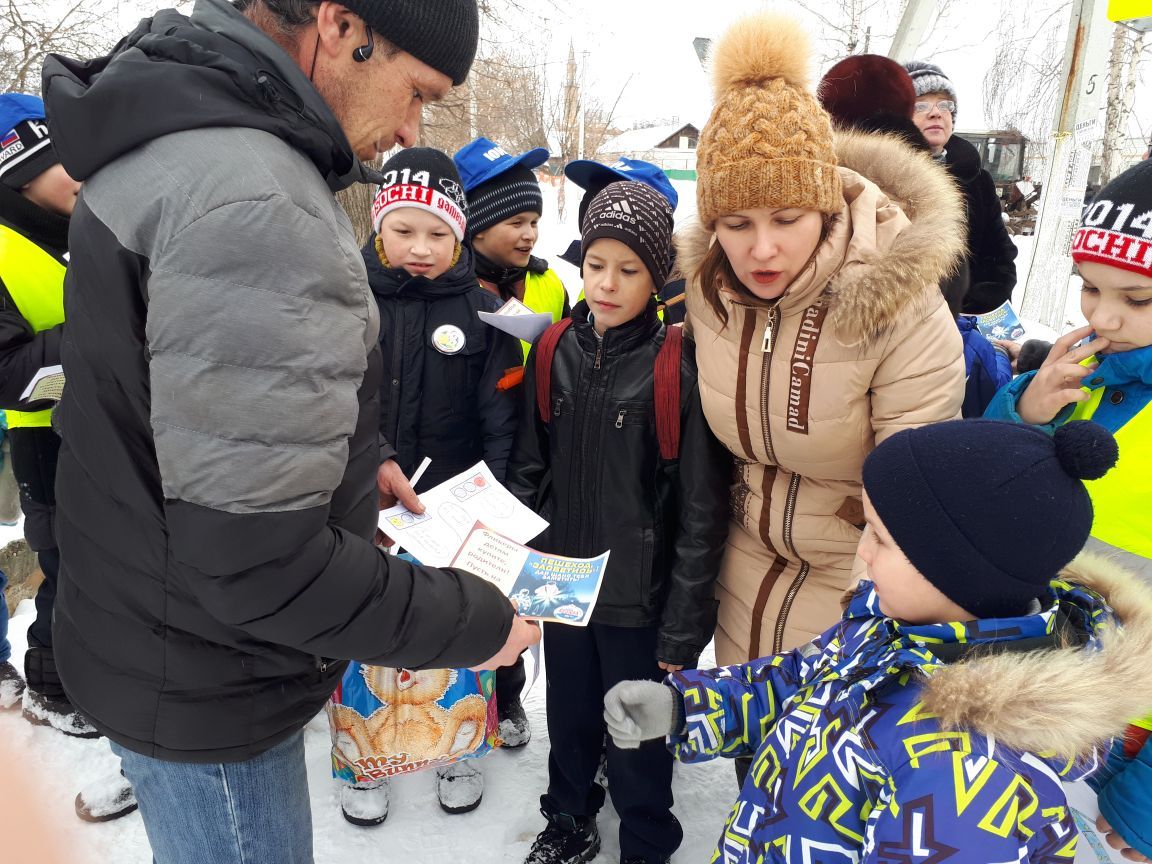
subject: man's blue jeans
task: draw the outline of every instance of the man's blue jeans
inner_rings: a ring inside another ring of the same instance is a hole
[[[199,764],[173,762],[144,756],[112,743],[112,751],[120,757],[124,775],[132,783],[156,864],[313,864],[311,816],[304,753],[303,730],[282,743],[251,760],[235,763]]]

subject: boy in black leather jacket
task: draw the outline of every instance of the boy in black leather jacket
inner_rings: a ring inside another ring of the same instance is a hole
[[[586,628],[544,624],[550,746],[548,792],[540,800],[549,824],[537,838],[527,860],[531,864],[589,861],[600,845],[595,819],[605,794],[594,780],[605,741],[600,706],[605,691],[631,675],[660,681],[666,673],[693,665],[713,634],[716,618],[714,584],[727,531],[729,456],[710,432],[700,404],[692,344],[684,341],[677,382],[656,374],[657,358],[668,332],[656,315],[655,289],[665,281],[673,219],[668,201],[642,183],[618,182],[608,186],[592,201],[582,227],[584,299],[574,308],[572,325],[560,335],[551,359],[549,381],[538,390],[540,342],[528,359],[518,426],[506,480],[514,493],[551,523],[532,545],[545,551],[587,558],[611,549],[607,573],[590,623]],[[607,745],[608,782],[619,817],[621,862],[665,862],[680,845],[682,831],[671,811],[672,761],[659,745],[626,751]],[[662,455],[658,434],[659,396],[679,394],[679,408],[665,409],[664,423],[678,424],[679,447],[672,459]],[[548,395],[543,417],[538,393]]]

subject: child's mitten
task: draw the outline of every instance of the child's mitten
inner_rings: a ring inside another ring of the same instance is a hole
[[[625,749],[637,749],[643,741],[660,738],[677,733],[682,722],[682,712],[677,710],[676,701],[680,696],[673,689],[661,683],[647,680],[634,680],[617,683],[606,695],[604,717],[607,728],[618,748]]]

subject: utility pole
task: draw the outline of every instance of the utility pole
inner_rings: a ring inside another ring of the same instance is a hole
[[[1071,268],[1070,252],[1073,235],[1080,222],[1093,148],[1101,137],[1100,112],[1105,90],[1104,73],[1110,28],[1105,0],[1073,0],[1061,78],[1063,85],[1054,120],[1031,264],[1020,316],[1037,321],[1059,333],[1064,323]]]
[[[897,31],[889,49],[888,57],[900,64],[916,59],[925,34],[927,32],[937,8],[937,0],[907,0]]]

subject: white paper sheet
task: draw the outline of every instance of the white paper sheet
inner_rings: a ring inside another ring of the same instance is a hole
[[[420,499],[425,508],[424,515],[416,515],[401,505],[380,512],[379,526],[386,535],[423,563],[437,567],[449,566],[477,521],[518,543],[528,543],[548,527],[548,523],[518,501],[507,489],[497,482],[486,464],[481,462],[467,471],[421,494]]]
[[[553,322],[551,314],[534,312],[513,296],[495,312],[491,313],[482,311],[476,313],[486,323],[525,342],[534,343]]]

